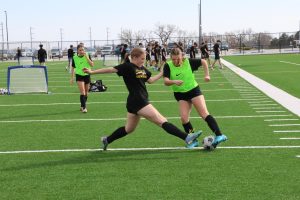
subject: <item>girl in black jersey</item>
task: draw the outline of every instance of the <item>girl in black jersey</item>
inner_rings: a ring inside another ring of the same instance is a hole
[[[43,45],[41,44],[39,45],[40,49],[38,51],[38,59],[41,66],[45,66],[45,62],[47,58],[47,53],[45,49],[43,49]]]
[[[197,70],[199,66],[203,66],[205,73],[205,81],[209,81],[210,79],[208,67],[206,61],[203,59],[187,59],[182,56],[182,52],[179,48],[175,48],[171,50],[171,60],[166,63],[164,67],[164,82],[166,86],[172,86],[172,90],[174,91],[174,98],[178,101],[179,105],[180,115],[182,124],[184,128],[187,133],[193,132],[193,127],[189,119],[192,106],[194,106],[199,115],[206,121],[209,127],[214,133],[216,136],[213,143],[215,147],[221,142],[227,140],[227,137],[221,133],[217,123],[213,116],[209,114],[204,97],[197,82],[196,81],[194,76],[193,71]]]
[[[103,150],[106,150],[108,145],[112,142],[133,132],[139,123],[141,116],[148,120],[161,127],[168,133],[178,137],[185,141],[188,148],[193,148],[197,137],[199,138],[200,132],[188,134],[185,133],[172,124],[168,122],[166,118],[160,114],[158,110],[150,103],[148,98],[148,94],[145,83],[146,82],[150,84],[160,79],[162,75],[162,71],[158,74],[152,77],[151,76],[151,72],[149,71],[143,66],[145,61],[146,54],[144,50],[140,48],[134,48],[131,53],[131,63],[124,63],[117,66],[113,67],[98,69],[93,71],[89,69],[82,69],[86,73],[92,74],[111,73],[116,73],[120,76],[122,76],[127,88],[129,92],[126,105],[127,109],[127,121],[125,126],[120,127],[113,132],[110,136],[106,136],[101,138],[102,146]]]
[[[207,45],[207,41],[205,41],[205,44],[203,41],[200,48],[201,52],[201,56],[202,54],[201,58],[206,60],[208,63],[210,67],[211,65],[209,55],[209,50]]]
[[[222,69],[223,69],[223,67],[220,60],[220,46],[221,42],[220,40],[216,40],[218,41],[214,44],[213,48],[215,55],[215,59],[211,67],[213,70],[214,68],[214,66],[217,61],[219,64],[219,68]]]
[[[160,68],[162,68],[166,62],[167,60],[167,44],[163,44],[163,46],[161,50],[161,61]]]
[[[194,42],[190,49],[190,58],[196,58],[196,50],[197,46],[198,46],[196,42]]]

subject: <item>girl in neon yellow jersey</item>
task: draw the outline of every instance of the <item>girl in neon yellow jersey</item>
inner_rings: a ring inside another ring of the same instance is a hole
[[[164,82],[166,86],[171,86],[174,93],[174,98],[178,101],[179,105],[180,115],[182,124],[186,132],[189,133],[194,131],[193,127],[189,119],[192,106],[194,106],[199,115],[206,121],[209,127],[214,133],[216,136],[214,140],[213,145],[216,147],[219,143],[227,140],[227,137],[221,133],[220,129],[214,117],[209,114],[204,97],[197,82],[196,82],[193,71],[197,70],[199,66],[203,66],[205,73],[205,81],[209,81],[210,79],[208,67],[206,61],[203,59],[190,59],[184,58],[182,52],[180,48],[175,48],[171,50],[171,60],[166,63],[164,67]]]
[[[83,68],[92,69],[90,68],[94,66],[94,64],[90,57],[85,51],[84,46],[80,43],[77,47],[77,55],[74,55],[72,61],[71,78],[70,83],[73,84],[74,78],[76,74],[76,80],[80,93],[80,100],[81,104],[80,111],[83,113],[87,113],[86,103],[87,101],[89,88],[91,80],[89,74],[83,72]]]

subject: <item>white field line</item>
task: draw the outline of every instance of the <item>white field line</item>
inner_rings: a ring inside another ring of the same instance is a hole
[[[247,90],[245,89],[241,90],[243,89],[238,89],[239,92],[244,92],[245,93],[249,92],[258,91],[256,89],[252,89],[251,91],[251,89]]]
[[[279,131],[272,131],[275,133],[300,133],[300,130],[281,130]]]
[[[59,150],[30,150],[10,151],[0,151],[0,154],[19,154],[38,153],[48,153],[69,152],[87,152],[104,151],[101,149],[63,149]],[[199,150],[204,148],[202,147],[196,147],[192,149],[188,149],[184,147],[158,147],[156,148],[108,148],[107,151],[153,151],[174,150],[185,150],[189,151],[194,150]],[[218,147],[218,149],[287,149],[300,148],[300,146],[229,146],[225,147]]]
[[[35,104],[9,104],[3,105],[5,104],[0,104],[0,107],[13,107],[30,106],[49,106],[66,105],[76,105],[79,103],[77,102],[69,102],[67,103],[53,103]],[[215,100],[205,100],[208,102],[219,102],[242,101],[247,101],[247,99],[217,99]],[[88,104],[123,104],[126,102],[124,101],[118,101],[114,102],[110,101],[112,102],[88,102]],[[167,100],[163,101],[149,101],[152,103],[175,103],[175,101],[173,100]]]
[[[251,90],[251,91],[240,91],[240,90],[238,90],[241,94],[263,94],[263,93],[256,90]],[[236,89],[237,90],[237,89]]]
[[[51,83],[69,83],[69,77],[55,77],[55,79],[66,79],[62,81],[58,80],[51,79],[51,81],[48,81],[48,82],[51,87]],[[122,83],[123,81],[122,79],[118,80],[100,79],[104,82],[102,83],[114,82],[118,82]],[[225,78],[223,77],[214,77],[214,79]],[[202,78],[196,78],[196,80],[202,80]],[[7,83],[5,82],[0,82],[1,83]]]
[[[284,91],[261,79],[234,65],[229,62],[228,62],[223,59],[221,59],[222,63],[223,63],[231,70],[237,74],[242,78],[261,91],[271,98],[273,99],[280,104],[290,111],[298,116],[300,116],[300,99],[291,95]]]
[[[277,104],[251,104],[249,103],[250,106],[270,106],[279,105]]]
[[[244,98],[266,98],[266,96],[254,95],[240,95]]]
[[[240,91],[238,92],[242,95],[263,95],[261,93],[253,92],[240,92]],[[265,95],[264,96],[265,98]]]
[[[281,109],[281,107],[259,107],[257,108],[255,107],[252,109],[257,110],[262,110],[275,109]]]
[[[294,137],[292,138],[280,138],[280,140],[300,140],[299,136],[298,138]]]
[[[270,100],[266,101],[258,101],[260,102],[254,101],[251,99],[252,100],[248,100],[248,103],[252,105],[252,104],[263,103],[272,103],[275,101],[268,101]],[[253,101],[253,102],[252,103],[252,101]]]
[[[201,90],[204,92],[210,92],[227,91],[237,91],[234,89],[213,89],[211,90]],[[78,92],[61,93],[51,92],[50,90],[51,95],[78,95]],[[115,92],[109,91],[107,91],[100,94],[128,94],[128,92],[126,91]],[[160,91],[154,90],[148,90],[148,93],[166,93],[171,91],[169,90],[158,90]],[[32,93],[27,93],[29,94],[23,93],[25,94],[13,94],[16,95],[21,95],[23,96],[28,95],[33,96],[31,95],[40,96],[45,96],[45,94],[36,93],[38,94]],[[89,93],[92,94],[94,93]]]
[[[270,125],[268,126],[274,127],[278,127],[291,126],[300,126],[300,124],[272,124],[274,125]]]
[[[8,120],[0,121],[0,123],[30,123],[39,122],[37,123],[44,122],[67,122],[86,121],[113,121],[120,120],[124,121],[127,119],[125,118],[92,118],[88,119],[84,118],[79,118],[75,119],[63,119],[51,120],[53,119],[45,120]],[[252,116],[214,116],[215,118],[220,119],[225,119],[244,118],[257,118],[276,117],[282,117],[293,116],[291,115],[254,115]],[[178,119],[181,117],[167,117],[167,119]],[[199,119],[199,117],[189,117],[192,119]],[[142,120],[145,118],[141,118]]]
[[[59,86],[49,85],[49,88],[64,88],[77,87],[77,85],[73,84],[75,85],[69,86],[71,85],[61,85]],[[123,84],[110,84],[109,87],[125,87],[125,85]],[[210,85],[211,84],[231,84],[228,82],[209,82]],[[158,84],[153,84],[147,86],[149,87],[158,86],[162,87],[160,86],[164,86],[160,83],[156,83]],[[201,84],[208,84],[208,83],[204,82]],[[105,83],[104,80],[103,82]]]
[[[263,121],[296,121],[300,119],[298,119],[266,119]]]
[[[295,156],[298,158],[300,158],[300,155]]]
[[[300,65],[300,64],[291,62],[284,61],[280,61],[278,62],[285,63],[295,65]]]
[[[272,111],[255,111],[258,113],[283,113],[287,111],[274,111],[270,110]]]
[[[243,96],[252,96],[250,97],[254,96],[261,97],[266,97],[266,95],[263,95],[259,93],[241,93],[240,91],[240,95]]]

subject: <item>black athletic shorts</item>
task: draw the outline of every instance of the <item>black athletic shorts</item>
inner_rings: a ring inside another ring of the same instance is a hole
[[[209,58],[209,54],[207,53],[206,53],[202,55],[202,59],[206,59]]]
[[[202,95],[202,93],[200,89],[199,85],[197,86],[191,90],[187,92],[174,92],[174,96],[177,101],[183,100],[188,101],[190,101],[192,98]]]
[[[130,113],[137,114],[138,111],[149,104],[148,100],[143,99],[137,100],[131,100],[127,99],[127,102],[126,107],[128,112]]]
[[[215,60],[216,60],[220,59],[220,55],[219,54],[215,54]]]
[[[77,81],[84,82],[85,84],[89,84],[91,82],[90,75],[83,76],[76,74],[76,83]]]
[[[40,63],[44,63],[45,62],[45,58],[40,58],[39,61]]]

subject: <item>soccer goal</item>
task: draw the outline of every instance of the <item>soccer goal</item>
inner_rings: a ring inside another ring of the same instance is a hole
[[[19,65],[34,65],[34,57],[20,57],[19,60]]]
[[[109,67],[117,66],[120,62],[120,57],[116,55],[102,55],[102,61],[104,66],[111,66]]]
[[[7,84],[8,94],[23,93],[48,93],[48,79],[47,70],[46,66],[24,65],[22,66],[12,66],[8,67],[7,76]]]

